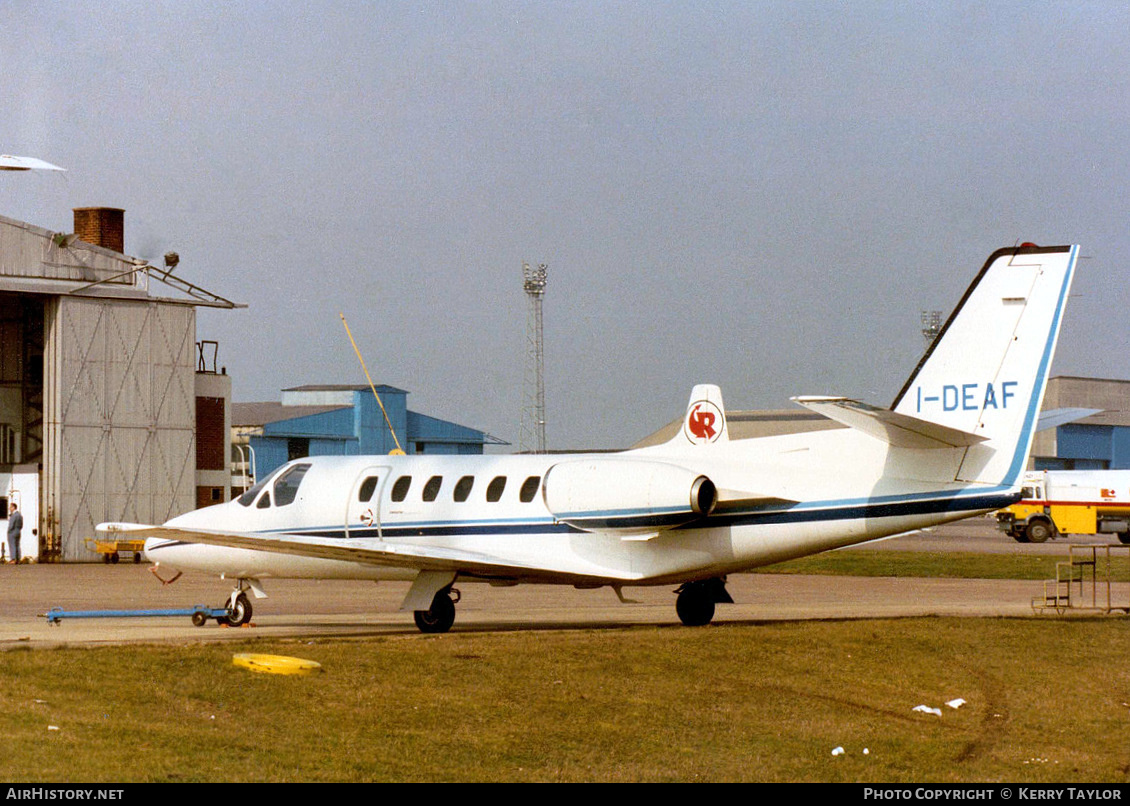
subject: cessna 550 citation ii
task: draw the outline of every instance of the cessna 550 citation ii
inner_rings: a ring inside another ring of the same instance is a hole
[[[446,632],[455,621],[456,580],[496,584],[551,583],[586,588],[638,586],[677,585],[676,614],[685,625],[708,624],[718,602],[732,602],[724,583],[728,574],[996,510],[1017,500],[1078,253],[1076,246],[1044,247],[1026,245],[998,250],[990,257],[888,410],[841,397],[797,397],[795,402],[842,424],[845,428],[751,439],[730,439],[720,390],[708,384],[694,387],[680,432],[666,444],[612,454],[574,455],[312,457],[287,463],[236,500],[181,515],[160,526],[101,524],[98,531],[146,536],[146,556],[161,568],[210,572],[238,582],[230,598],[228,624],[244,624],[252,613],[246,590],[263,597],[261,581],[270,578],[406,580],[412,583],[400,609],[414,611],[416,624],[424,632]]]

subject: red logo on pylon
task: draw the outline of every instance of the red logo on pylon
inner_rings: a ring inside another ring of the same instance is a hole
[[[689,408],[684,426],[684,432],[692,443],[699,444],[714,442],[720,437],[724,425],[722,412],[711,401],[698,401]]]

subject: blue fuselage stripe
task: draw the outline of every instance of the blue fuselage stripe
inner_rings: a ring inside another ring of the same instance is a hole
[[[979,494],[940,494],[869,499],[801,505],[788,508],[767,508],[717,513],[672,527],[672,531],[699,529],[797,524],[809,522],[849,521],[946,513],[961,514],[987,511],[1005,507],[1019,500],[1020,494],[1004,488],[991,488]],[[546,535],[574,534],[589,531],[569,524],[541,518],[541,520],[496,522],[421,522],[382,525],[380,529],[375,526],[349,526],[348,538],[401,538],[428,537]],[[272,531],[263,534],[286,534],[333,539],[346,539],[346,529],[327,526],[312,529]],[[610,530],[645,527],[629,516],[611,520],[602,527]],[[601,527],[593,525],[591,529],[599,531]]]

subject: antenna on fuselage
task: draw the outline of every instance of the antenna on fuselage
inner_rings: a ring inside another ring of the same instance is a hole
[[[397,447],[392,451],[390,451],[390,455],[405,455],[405,451],[402,448],[379,395],[367,370],[364,360],[351,332],[343,313],[339,313],[345,329],[357,356],[367,380],[381,410],[387,425]]]

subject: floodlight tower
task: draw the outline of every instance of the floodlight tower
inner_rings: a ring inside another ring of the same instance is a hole
[[[526,357],[523,390],[523,403],[519,437],[519,450],[523,452],[546,453],[546,429],[544,371],[543,322],[542,304],[547,280],[547,264],[540,264],[535,268],[523,262],[523,288],[528,298],[526,340]]]
[[[926,341],[927,349],[931,345],[940,333],[942,311],[928,311],[922,310],[921,317],[922,328],[921,332]]]

